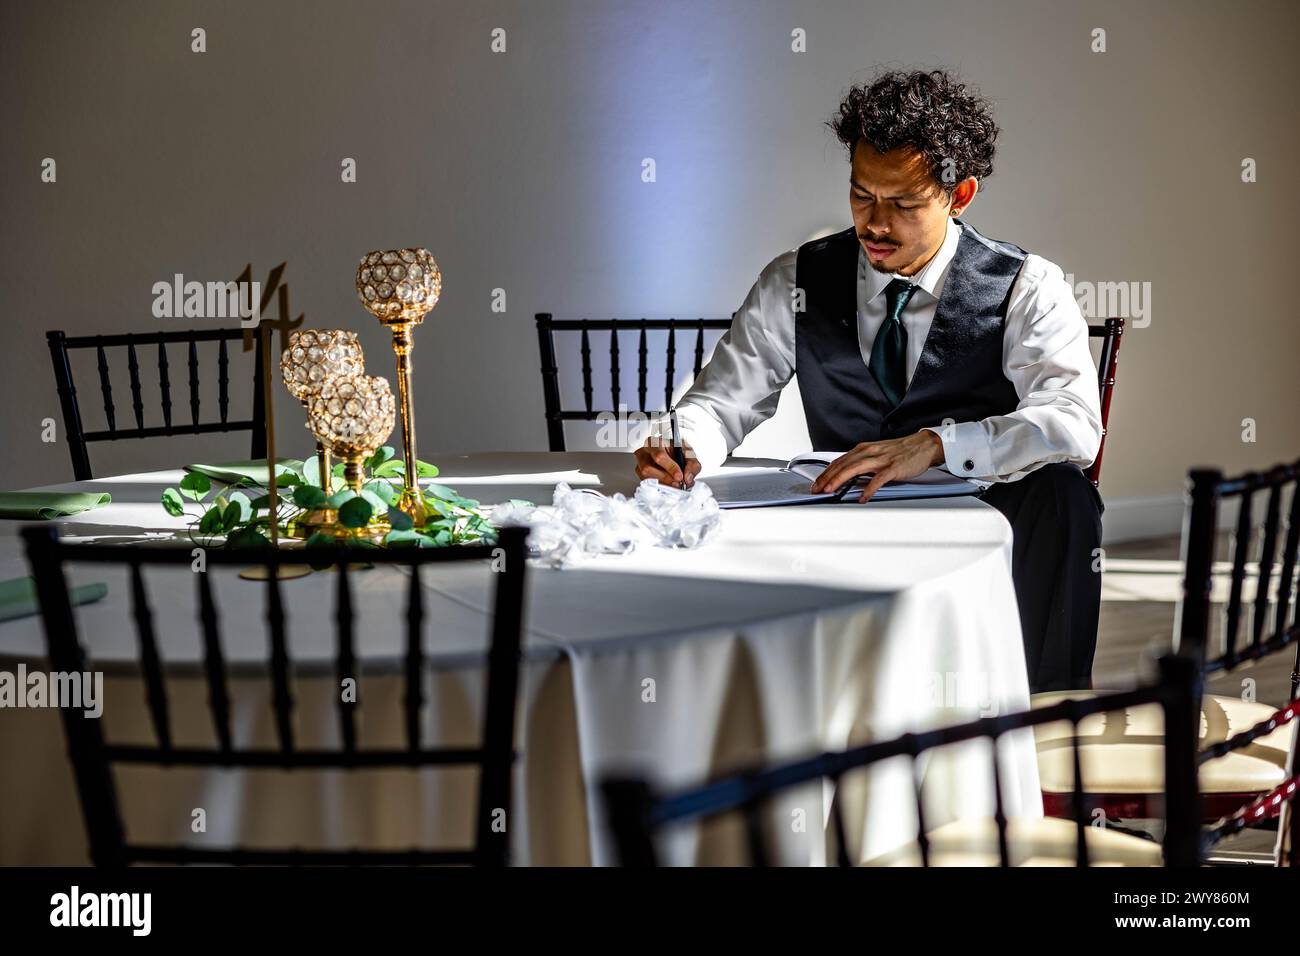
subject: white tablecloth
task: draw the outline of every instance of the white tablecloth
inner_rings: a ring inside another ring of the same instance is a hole
[[[566,569],[530,568],[513,835],[516,862],[576,864],[613,862],[597,787],[610,771],[636,772],[666,787],[690,784],[736,766],[779,760],[1028,706],[1028,690],[1010,568],[1010,529],[1001,515],[977,499],[935,500],[727,511],[717,536],[693,552],[648,548]],[[132,838],[220,843],[401,846],[466,843],[471,832],[475,775],[469,771],[286,774],[276,771],[204,773],[128,768],[117,773]],[[65,863],[85,860],[84,839],[57,712],[0,709],[0,863]],[[478,733],[490,576],[482,568],[425,570],[429,662],[427,732],[440,743],[473,743]],[[631,456],[605,453],[436,455],[441,481],[487,504],[518,496],[547,504],[555,482],[631,493]],[[88,566],[71,570],[71,582],[106,581],[106,599],[77,609],[82,641],[109,677],[104,729],[112,740],[152,741],[133,661],[136,650],[125,576]],[[362,742],[397,743],[401,734],[400,678],[382,673],[400,655],[406,575],[394,568],[354,574],[361,655],[375,674],[361,682]],[[332,574],[318,574],[284,584],[296,681],[298,738],[303,744],[334,744]],[[261,586],[212,571],[232,673],[237,741],[273,744]],[[210,743],[190,570],[149,573],[179,742]],[[111,492],[113,504],[60,522],[63,534],[108,542],[171,537],[184,525],[158,505],[160,491],[181,478],[180,471],[106,478],[57,488]],[[910,839],[915,821],[909,767],[897,760],[840,787],[853,841],[865,858]],[[992,792],[987,743],[948,749],[923,763],[929,824],[991,812]],[[788,863],[822,863],[830,788],[808,787],[773,804],[770,830]],[[1032,737],[1020,732],[1002,741],[1000,756],[1008,813],[1041,814]],[[670,863],[727,862],[740,852],[734,822],[672,832],[665,841]],[[45,649],[37,618],[0,623],[0,669],[39,665]],[[0,579],[26,574],[15,521],[0,522]],[[192,833],[193,810],[202,808],[207,832]]]

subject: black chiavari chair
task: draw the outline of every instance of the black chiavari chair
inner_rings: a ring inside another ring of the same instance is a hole
[[[162,662],[144,572],[146,568],[191,564],[193,553],[188,549],[66,543],[50,527],[28,527],[23,534],[41,609],[52,671],[78,674],[88,670],[63,570],[69,562],[125,565],[129,568],[145,698],[157,745],[129,746],[107,743],[98,722],[66,707],[61,712],[94,864],[107,867],[134,863],[315,865],[416,864],[503,866],[509,861],[506,829],[494,826],[494,813],[510,819],[513,746],[524,599],[527,531],[519,528],[502,528],[495,543],[424,549],[331,548],[314,553],[313,561],[332,564],[336,575],[336,677],[363,680],[355,639],[351,577],[357,564],[396,565],[409,570],[403,667],[406,747],[364,748],[357,745],[355,705],[338,698],[340,748],[306,748],[294,745],[292,667],[287,645],[287,609],[274,568],[302,560],[302,553],[272,549],[209,549],[206,566],[266,568],[268,661],[278,747],[239,747],[233,742],[227,672],[216,606],[208,572],[195,573],[204,672],[216,746],[180,747],[173,745]],[[266,769],[285,771],[476,766],[480,769],[475,845],[465,849],[298,849],[134,844],[127,839],[113,775],[113,765],[149,765],[167,768]],[[478,747],[430,747],[421,739],[422,677],[426,662],[422,639],[425,617],[420,570],[427,565],[492,560],[496,588],[487,659],[486,704]]]
[[[1007,819],[996,741],[1009,732],[1067,720],[1075,729],[1085,719],[1143,705],[1158,705],[1165,715],[1166,828],[1160,852],[1148,840],[1091,826],[1082,789],[1076,785],[1070,844],[1075,865],[1086,866],[1103,851],[1120,858],[1185,866],[1201,862],[1201,836],[1196,810],[1195,734],[1199,671],[1194,661],[1171,654],[1160,661],[1161,680],[1154,685],[1086,700],[1066,700],[1052,707],[983,718],[961,725],[915,733],[789,763],[731,775],[699,787],[660,796],[642,779],[624,778],[606,780],[603,786],[610,827],[622,865],[653,866],[659,862],[656,840],[666,828],[740,812],[751,864],[766,867],[774,862],[765,831],[763,809],[777,793],[814,782],[830,782],[837,790],[848,774],[904,756],[911,760],[916,813],[914,857],[892,854],[877,862],[918,861],[922,867],[945,863],[944,856],[957,855],[965,862],[991,844],[1000,866],[1017,865],[1060,842],[1062,820]],[[958,829],[962,821],[927,831],[923,782],[916,766],[919,756],[935,749],[980,739],[990,739],[993,818],[992,840]],[[830,829],[836,866],[854,865],[841,803],[836,797],[830,804]],[[1024,824],[1046,823],[1047,833],[1025,835]],[[1081,780],[1077,742],[1075,752],[1076,781]]]
[[[1300,628],[1296,621],[1296,570],[1300,539],[1300,466],[1298,461],[1228,479],[1217,469],[1196,469],[1189,473],[1189,511],[1183,549],[1185,565],[1184,592],[1176,626],[1177,650],[1201,660],[1207,677],[1232,671],[1300,643]],[[1214,556],[1220,502],[1226,499],[1238,500],[1228,598],[1223,626],[1223,652],[1215,657],[1209,654]],[[1249,643],[1240,642],[1245,606],[1243,592],[1254,535],[1254,495],[1267,492],[1267,499],[1260,531],[1254,601],[1250,609]],[[1294,700],[1300,687],[1300,647],[1290,677],[1290,699]],[[1283,506],[1288,488],[1290,493],[1285,530],[1282,525]],[[1272,590],[1274,568],[1279,570],[1275,599]]]
[[[1103,339],[1098,364],[1098,378],[1102,427],[1102,436],[1097,455],[1085,473],[1095,486],[1099,486],[1104,446],[1107,435],[1111,402],[1116,384],[1118,359],[1125,323],[1124,318],[1107,318],[1102,325],[1089,325],[1089,337]]]
[[[627,410],[643,413],[664,412],[671,406],[675,383],[677,332],[693,333],[692,380],[698,376],[704,363],[705,330],[724,331],[730,327],[731,319],[659,320],[556,320],[551,313],[538,313],[535,317],[537,329],[549,447],[552,452],[566,451],[564,422],[575,420],[595,421],[601,416],[620,412],[621,382],[619,332],[638,332],[636,406]],[[1103,339],[1097,366],[1103,433],[1097,456],[1085,473],[1095,486],[1099,484],[1111,403],[1116,384],[1118,359],[1125,322],[1124,318],[1107,318],[1103,324],[1089,325],[1089,337]],[[564,408],[561,400],[555,331],[580,333],[580,351],[584,407],[579,409]],[[647,331],[667,330],[663,406],[651,408],[648,404],[648,360]],[[611,400],[608,408],[598,407],[594,400],[591,332],[609,332],[608,343]]]
[[[1297,618],[1296,583],[1297,561],[1300,556],[1300,464],[1299,460],[1260,472],[1249,472],[1230,479],[1217,469],[1196,469],[1189,473],[1189,512],[1184,547],[1184,592],[1175,629],[1178,652],[1198,661],[1206,679],[1248,668],[1270,656],[1295,649],[1286,704],[1253,725],[1206,747],[1197,755],[1199,767],[1251,749],[1283,727],[1290,727],[1291,738],[1288,757],[1281,769],[1292,774],[1264,794],[1249,794],[1241,807],[1220,817],[1206,833],[1207,846],[1275,815],[1283,803],[1290,802],[1289,863],[1300,866],[1300,819],[1295,812],[1298,783],[1296,759],[1296,724],[1300,722],[1300,622]],[[1212,588],[1220,503],[1226,500],[1238,502],[1229,576],[1228,598],[1222,621],[1222,650],[1211,654]],[[1259,529],[1254,600],[1248,604],[1243,593],[1255,535],[1254,499],[1257,494],[1266,494],[1264,517]],[[1247,616],[1249,620],[1247,641],[1241,639]],[[1275,594],[1272,587],[1275,569],[1278,575]]]
[[[1300,461],[1227,479],[1219,470],[1200,469],[1190,472],[1187,516],[1183,535],[1184,584],[1175,633],[1176,651],[1197,661],[1207,679],[1245,669],[1300,642],[1296,620],[1296,565],[1300,539]],[[1201,820],[1222,822],[1233,818],[1238,809],[1287,787],[1299,722],[1300,650],[1297,645],[1285,704],[1280,707],[1219,694],[1197,697],[1203,731],[1198,759]],[[1127,713],[1123,731],[1098,734],[1085,742],[1085,791],[1090,806],[1102,808],[1111,820],[1155,817],[1151,804],[1160,792],[1159,716],[1148,710]],[[1062,816],[1068,815],[1070,768],[1057,753],[1066,743],[1061,738],[1039,737],[1039,765],[1047,812]],[[1212,595],[1220,504],[1226,500],[1238,503],[1224,604],[1217,615]],[[1089,696],[1088,690],[1034,695],[1035,706],[1054,704],[1064,698]],[[1221,624],[1222,653],[1212,654],[1210,648],[1216,618]],[[1267,495],[1262,522],[1256,522],[1255,495]],[[1248,600],[1246,585],[1253,577],[1255,592]]]
[[[535,315],[539,345],[545,414],[550,452],[566,451],[564,421],[596,421],[603,416],[620,414],[623,410],[645,414],[667,411],[671,404],[677,371],[677,337],[679,333],[692,337],[692,379],[698,376],[704,363],[706,330],[725,330],[730,327],[731,319],[556,320],[549,312]],[[565,409],[562,404],[554,332],[579,332],[584,409]],[[610,378],[610,407],[603,408],[594,403],[591,332],[607,332]],[[623,408],[622,399],[619,332],[638,332],[636,405]],[[648,404],[650,397],[659,393],[649,386],[647,331],[667,330],[662,407]]]
[[[249,419],[230,420],[230,344],[241,350],[247,329],[237,328],[69,337],[59,329],[46,333],[76,481],[93,479],[87,443],[238,431],[251,431],[250,459],[266,458],[266,446],[261,337],[256,335],[251,374],[252,412]],[[107,429],[85,431],[69,352],[95,350],[99,384]],[[217,342],[218,418],[201,419],[199,343]],[[120,426],[112,386],[109,350],[125,350],[133,428],[123,420]],[[156,366],[162,424],[146,424],[141,350],[150,349]],[[172,366],[168,345],[183,348],[183,357],[172,356],[185,365],[186,391],[178,398],[189,405],[188,423],[183,413],[173,415]]]

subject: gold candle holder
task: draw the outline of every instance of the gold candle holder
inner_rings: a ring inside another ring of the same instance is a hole
[[[312,398],[309,407],[309,426],[322,445],[345,463],[344,481],[353,493],[360,494],[363,486],[363,462],[390,436],[395,424],[395,403],[388,381],[378,376],[359,375],[328,380]],[[335,521],[314,529],[340,538],[363,538],[379,541],[392,529],[386,515],[375,515],[365,528],[346,528]]]
[[[283,381],[288,391],[308,409],[314,397],[328,381],[353,377],[364,373],[364,355],[354,332],[343,330],[299,330],[291,333],[286,350],[281,355],[280,365]],[[292,537],[307,537],[320,527],[332,525],[337,517],[334,509],[323,507],[313,509],[298,517],[287,530]],[[331,452],[325,444],[316,440],[316,451],[322,489],[327,497],[333,493]]]
[[[385,326],[391,329],[397,362],[397,379],[401,413],[405,472],[404,486],[398,505],[419,527],[433,515],[418,484],[415,428],[413,410],[410,355],[413,348],[413,331],[437,302],[441,291],[441,275],[433,256],[426,249],[406,249],[370,252],[361,259],[356,276],[356,286],[361,303]]]

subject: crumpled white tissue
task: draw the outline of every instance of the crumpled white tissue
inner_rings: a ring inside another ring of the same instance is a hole
[[[563,567],[592,554],[626,554],[642,544],[679,548],[695,548],[705,541],[720,525],[721,511],[707,484],[699,482],[685,490],[663,485],[653,478],[640,483],[632,500],[620,493],[609,496],[593,489],[573,489],[562,481],[555,488],[552,505],[542,506],[512,502],[494,507],[489,518],[498,526],[528,526],[530,551],[552,566]]]

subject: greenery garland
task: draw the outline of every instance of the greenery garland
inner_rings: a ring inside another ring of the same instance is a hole
[[[376,514],[384,515],[393,529],[383,539],[383,546],[437,547],[495,541],[496,529],[484,515],[477,500],[462,497],[449,487],[432,483],[422,485],[423,497],[433,513],[428,521],[417,528],[410,517],[395,507],[404,483],[405,465],[391,446],[384,446],[364,461],[362,493],[345,488],[326,496],[320,476],[318,459],[313,457],[299,465],[276,463],[273,478],[278,495],[277,524],[282,536],[288,525],[315,508],[326,507],[336,509],[340,526],[361,531]],[[229,547],[270,547],[269,488],[246,477],[225,486],[209,501],[214,482],[206,475],[191,471],[174,487],[165,488],[160,499],[166,512],[174,517],[190,516],[189,537],[194,544],[209,548],[223,541]],[[338,538],[317,532],[305,541],[308,547],[338,544]],[[437,466],[417,461],[418,478],[437,478]],[[337,464],[332,477],[341,480],[345,465]],[[352,544],[371,545],[366,539],[359,537]]]

